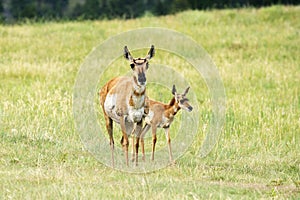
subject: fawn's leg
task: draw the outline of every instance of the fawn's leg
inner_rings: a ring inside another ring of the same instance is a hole
[[[171,141],[170,137],[169,128],[165,128],[164,131],[165,129],[165,134],[168,145],[169,155],[169,159],[171,163],[173,163],[173,159],[171,147]]]
[[[142,158],[143,161],[145,161],[145,157],[144,142],[144,137],[146,133],[147,133],[151,126],[148,124],[146,124],[142,130],[140,135],[141,143]]]
[[[156,133],[157,127],[156,126],[152,126],[152,151],[151,160],[154,161],[154,156],[155,146],[157,138],[156,137]]]

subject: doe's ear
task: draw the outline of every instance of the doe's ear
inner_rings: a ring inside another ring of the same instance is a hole
[[[154,58],[155,52],[155,50],[154,45],[151,45],[151,47],[146,57],[146,59],[150,60],[153,56]]]
[[[131,54],[128,49],[126,45],[124,48],[124,56],[127,60],[132,61],[133,61],[133,56],[132,58]]]
[[[173,85],[172,90],[172,94],[175,95],[176,95],[176,89],[175,85]]]

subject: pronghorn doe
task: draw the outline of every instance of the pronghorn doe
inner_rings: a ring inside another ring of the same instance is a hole
[[[126,45],[124,48],[124,57],[130,61],[130,65],[133,72],[133,77],[123,77],[123,76],[114,78],[107,82],[100,91],[100,103],[102,107],[106,123],[106,128],[108,132],[110,139],[111,152],[112,164],[114,168],[114,150],[113,127],[113,121],[120,124],[122,133],[122,138],[121,143],[125,152],[125,158],[127,167],[128,165],[128,148],[129,142],[128,137],[134,130],[137,137],[135,147],[136,145],[136,165],[137,163],[137,158],[139,142],[139,134],[142,128],[142,120],[144,114],[146,91],[146,72],[148,68],[148,61],[154,56],[155,52],[154,46],[152,45],[146,57],[144,58],[133,58]]]
[[[185,97],[189,90],[188,86],[183,94],[177,94],[175,85],[173,85],[172,91],[173,97],[169,103],[170,104],[165,104],[160,102],[149,99],[146,99],[146,105],[149,109],[149,113],[145,116],[145,125],[140,135],[142,152],[142,159],[145,160],[144,141],[144,136],[152,126],[152,151],[151,160],[154,161],[154,155],[156,140],[156,136],[157,128],[164,128],[168,145],[169,155],[170,162],[173,163],[173,160],[171,148],[171,142],[169,129],[172,122],[173,122],[174,118],[177,113],[181,108],[190,112],[191,112],[193,108],[190,104],[188,99]]]

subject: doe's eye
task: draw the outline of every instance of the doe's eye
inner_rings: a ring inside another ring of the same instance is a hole
[[[130,65],[132,69],[135,67],[135,66],[132,62]]]

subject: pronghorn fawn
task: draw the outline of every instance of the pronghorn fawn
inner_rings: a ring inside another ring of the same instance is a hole
[[[169,103],[170,104],[165,104],[160,102],[149,99],[146,100],[146,105],[149,109],[149,113],[145,116],[145,125],[140,135],[142,152],[142,159],[145,160],[144,141],[144,137],[150,128],[152,128],[152,151],[151,160],[154,161],[154,155],[156,140],[157,140],[156,136],[157,128],[164,128],[168,146],[170,163],[174,163],[172,155],[171,146],[170,131],[169,133],[171,123],[173,122],[175,116],[181,108],[190,112],[191,112],[193,108],[190,104],[188,99],[185,97],[189,90],[188,86],[183,94],[177,94],[175,85],[173,85],[172,91],[173,97]]]
[[[122,133],[122,138],[121,142],[123,149],[125,153],[125,159],[127,167],[128,165],[128,147],[129,143],[128,136],[134,132],[137,137],[135,147],[136,145],[136,165],[137,163],[137,158],[139,142],[139,134],[142,128],[142,119],[144,114],[146,91],[146,72],[148,68],[148,61],[153,57],[155,53],[154,46],[152,45],[146,57],[144,58],[133,58],[126,45],[124,48],[124,57],[130,61],[130,65],[133,72],[133,77],[126,77],[122,76],[114,78],[107,82],[100,91],[100,103],[102,107],[106,124],[106,128],[108,132],[110,140],[111,152],[112,165],[114,168],[114,150],[113,127],[113,121],[120,124]]]

